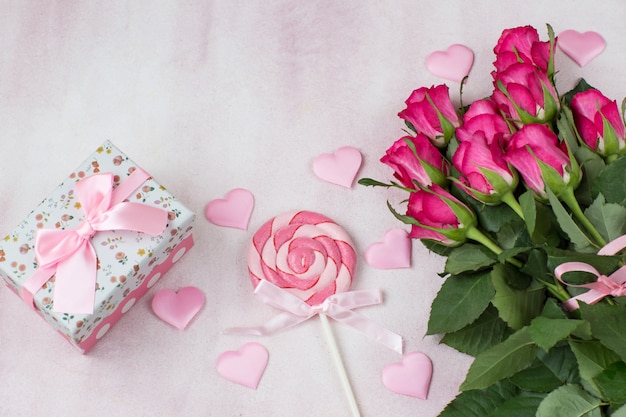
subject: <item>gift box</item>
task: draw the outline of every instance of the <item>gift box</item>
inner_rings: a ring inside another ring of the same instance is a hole
[[[107,141],[90,156],[46,198],[9,234],[0,241],[0,275],[9,287],[75,347],[86,354],[107,332],[193,245],[192,230],[195,214],[114,145]]]

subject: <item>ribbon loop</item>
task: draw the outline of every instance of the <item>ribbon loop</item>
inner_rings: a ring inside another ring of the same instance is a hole
[[[255,294],[263,302],[283,312],[261,326],[242,328],[234,328],[226,331],[231,334],[241,334],[262,336],[269,335],[301,323],[319,314],[324,314],[343,324],[356,330],[383,345],[397,352],[402,353],[402,337],[386,329],[359,313],[351,311],[356,308],[382,303],[382,295],[380,290],[363,290],[343,292],[334,294],[327,298],[320,304],[311,306],[286,290],[282,289],[266,280],[260,280],[255,289]]]
[[[113,188],[113,173],[94,174],[76,183],[75,188],[77,197],[85,212],[85,218],[75,230],[47,229],[38,230],[35,237],[35,255],[39,266],[33,275],[27,279],[22,288],[22,298],[34,308],[33,299],[35,293],[55,274],[54,311],[67,313],[84,314],[93,314],[96,284],[97,256],[90,240],[98,231],[113,230],[131,230],[156,235],[162,233],[167,224],[167,212],[161,208],[123,201],[150,176],[141,169],[135,169],[127,179],[118,188]]]
[[[571,298],[562,304],[569,311],[575,310],[579,308],[578,301],[582,301],[588,304],[594,304],[607,296],[612,296],[617,297],[626,295],[626,266],[623,266],[608,276],[602,274],[595,268],[587,263],[579,262],[566,262],[556,267],[554,271],[555,277],[562,283],[569,286],[579,288],[585,288],[590,290],[586,292]],[[586,284],[577,285],[566,283],[561,276],[569,272],[585,272],[593,274],[596,278],[596,281]],[[626,246],[626,234],[610,242],[598,251],[598,255],[602,255],[607,256],[614,255]]]

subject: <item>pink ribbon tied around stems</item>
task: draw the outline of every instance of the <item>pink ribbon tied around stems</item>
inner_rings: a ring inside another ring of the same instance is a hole
[[[582,301],[588,304],[592,304],[596,303],[607,296],[612,296],[617,297],[626,295],[626,266],[623,266],[609,276],[602,275],[596,268],[586,263],[580,262],[566,262],[556,267],[554,271],[556,278],[564,284],[569,286],[589,289],[589,291],[574,297],[564,302],[563,306],[570,311],[578,309],[578,301]],[[565,273],[574,271],[587,272],[597,276],[597,281],[588,284],[574,285],[566,283],[562,278]],[[598,255],[608,256],[614,255],[622,249],[626,247],[626,235],[624,235],[610,242],[598,251]]]
[[[266,280],[261,280],[256,287],[254,293],[263,302],[283,312],[261,326],[229,329],[226,333],[266,336],[299,324],[319,314],[324,314],[333,319],[358,331],[379,343],[401,354],[402,354],[402,337],[382,327],[361,314],[353,311],[353,309],[382,303],[382,292],[376,289],[360,290],[337,293],[328,297],[320,304],[311,306],[296,296]]]
[[[136,168],[127,179],[114,189],[113,173],[94,174],[76,183],[75,188],[77,198],[86,214],[84,221],[74,230],[50,229],[39,229],[36,234],[34,247],[38,268],[24,284],[21,291],[21,297],[34,308],[34,294],[55,274],[54,303],[53,310],[57,312],[81,314],[92,314],[94,309],[97,269],[97,255],[90,241],[96,232],[108,230],[130,230],[155,235],[161,234],[167,224],[167,211],[160,208],[132,202],[124,201],[129,196],[151,176],[140,168]]]

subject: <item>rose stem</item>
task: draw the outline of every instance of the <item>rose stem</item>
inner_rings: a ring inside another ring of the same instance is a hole
[[[319,313],[319,315],[326,338],[334,361],[338,371],[341,384],[343,387],[348,400],[351,412],[354,417],[360,417],[361,415],[358,408],[355,397],[350,384],[343,361],[340,354],[337,344],[327,317],[324,313]]]
[[[509,206],[522,220],[526,220],[525,219],[522,208],[519,203],[511,192],[508,192],[502,196],[502,202],[503,202]]]
[[[497,255],[500,255],[503,251],[499,246],[488,237],[475,227],[470,227],[467,231],[467,237],[480,243],[487,248]],[[506,258],[506,260],[513,265],[519,268],[523,265],[519,260],[513,257]]]
[[[595,240],[601,246],[606,245],[606,241],[591,222],[587,218],[584,214],[575,196],[572,188],[568,187],[558,196],[572,211],[574,215],[587,230],[592,236]]]

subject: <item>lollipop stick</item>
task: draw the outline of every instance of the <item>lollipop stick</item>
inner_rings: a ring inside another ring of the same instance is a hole
[[[324,313],[320,313],[319,316],[322,324],[323,330],[330,348],[333,359],[339,373],[339,377],[349,403],[350,408],[353,417],[360,417],[361,415],[358,408],[355,397],[350,384],[345,368],[344,364],[342,359],[334,336],[327,317]]]

